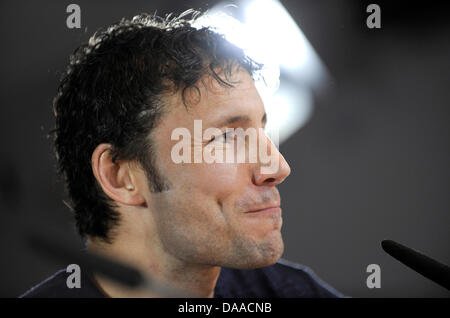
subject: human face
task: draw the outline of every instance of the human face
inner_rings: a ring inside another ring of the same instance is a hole
[[[290,174],[290,168],[275,146],[268,141],[272,157],[277,156],[279,169],[269,174],[261,174],[261,162],[187,163],[174,163],[171,159],[171,149],[178,142],[170,139],[174,130],[181,127],[187,128],[194,137],[194,120],[201,120],[203,131],[212,126],[225,131],[225,127],[262,129],[265,123],[265,112],[263,103],[249,74],[243,70],[233,72],[233,81],[239,81],[232,88],[220,86],[213,80],[207,80],[205,85],[199,85],[201,96],[199,101],[187,107],[183,104],[179,93],[169,97],[170,106],[160,123],[152,132],[152,141],[155,146],[157,157],[157,168],[162,176],[170,183],[170,188],[165,191],[149,194],[149,204],[151,208],[161,248],[175,258],[187,263],[238,268],[253,268],[271,265],[279,259],[284,247],[281,232],[282,221],[280,196],[276,186]],[[219,126],[229,118],[235,118],[234,122]],[[264,133],[256,138],[268,140]]]

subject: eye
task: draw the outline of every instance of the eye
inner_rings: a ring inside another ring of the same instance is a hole
[[[227,131],[220,135],[212,137],[214,138],[210,140],[212,141],[211,142],[228,143],[232,141],[234,139],[235,135],[234,131],[232,130],[227,130]]]

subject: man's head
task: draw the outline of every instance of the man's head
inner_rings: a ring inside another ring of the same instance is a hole
[[[56,117],[55,144],[60,170],[65,176],[80,234],[113,243],[116,233],[124,230],[144,233],[141,237],[150,240],[165,252],[183,262],[245,268],[268,265],[276,261],[281,255],[283,247],[280,231],[282,221],[279,208],[256,213],[250,212],[280,205],[280,198],[276,187],[289,173],[289,167],[275,147],[270,147],[270,152],[280,158],[279,168],[271,174],[261,174],[261,162],[247,163],[175,163],[171,158],[171,151],[175,143],[171,137],[174,130],[181,127],[194,132],[194,120],[201,120],[204,128],[215,127],[223,130],[227,127],[261,129],[265,123],[264,106],[255,88],[252,76],[260,67],[245,55],[242,50],[229,43],[221,36],[207,28],[197,29],[192,27],[189,21],[178,18],[170,20],[145,15],[141,15],[130,21],[125,20],[92,37],[89,43],[77,49],[62,80],[54,104]],[[217,148],[226,147],[226,137],[217,135],[207,140],[201,140],[201,145],[212,144]],[[266,134],[258,134],[258,141],[267,139]]]

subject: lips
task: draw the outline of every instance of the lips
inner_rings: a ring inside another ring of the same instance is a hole
[[[246,212],[244,213],[248,214],[254,214],[252,215],[262,214],[281,213],[281,209],[279,205],[274,205],[272,206],[267,206],[259,208],[256,208]]]
[[[244,212],[243,214],[248,216],[255,215],[262,215],[281,214],[281,201],[280,196],[276,187],[273,187],[269,189],[266,188],[262,189],[256,193],[248,193],[241,198],[237,201],[236,205],[238,209]]]

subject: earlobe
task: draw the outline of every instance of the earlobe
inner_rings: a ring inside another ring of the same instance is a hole
[[[126,205],[142,205],[145,203],[145,199],[138,187],[133,182],[137,181],[133,178],[131,168],[127,161],[120,161],[120,160],[113,162],[112,147],[110,144],[99,144],[92,153],[91,162],[93,173],[105,194],[113,200]]]

